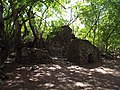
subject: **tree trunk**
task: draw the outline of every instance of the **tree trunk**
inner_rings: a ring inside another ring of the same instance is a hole
[[[3,14],[3,8],[1,0],[0,3],[0,38],[3,39],[4,35],[3,36],[4,26],[4,22],[2,14]]]
[[[20,46],[21,42],[21,29],[22,25],[20,23],[18,19],[19,16],[17,15],[19,14],[15,9],[13,6],[13,1],[11,0],[9,1],[12,9],[13,17],[15,24],[15,34],[14,39],[15,51],[16,55],[15,58],[15,62],[16,62],[20,63],[21,61],[21,51],[22,47]]]
[[[17,32],[14,34],[16,34],[15,37],[15,47],[16,45],[15,50],[16,55],[15,60],[18,64],[19,63],[21,62],[21,48],[22,50],[21,43],[21,25],[20,25],[18,20],[16,20],[15,27],[15,28]]]
[[[8,43],[5,39],[5,36],[4,33],[5,35],[4,30],[4,22],[2,14],[3,14],[3,8],[2,1],[0,1],[0,66],[3,65],[5,60],[7,59],[9,51],[9,47]]]

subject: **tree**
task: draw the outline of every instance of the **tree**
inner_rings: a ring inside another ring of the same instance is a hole
[[[109,52],[111,47],[112,50],[112,43],[113,45],[112,41],[116,41],[116,45],[118,45],[119,39],[119,30],[120,32],[119,28],[120,26],[118,22],[120,22],[119,15],[120,7],[120,3],[119,5],[120,1],[118,0],[119,1],[103,0],[87,0],[83,3],[85,4],[79,4],[80,9],[76,6],[78,9],[76,13],[80,13],[79,18],[82,24],[83,24],[86,26],[82,29],[77,31],[76,33],[79,34],[80,32],[80,36],[78,34],[78,37],[82,37],[81,38],[90,40],[94,44],[98,46],[102,51]],[[112,39],[113,37],[117,37],[116,40],[114,39],[116,38]],[[114,43],[115,45],[115,42]],[[114,45],[113,46],[114,48]]]

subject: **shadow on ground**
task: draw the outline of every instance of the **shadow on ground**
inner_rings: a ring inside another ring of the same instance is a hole
[[[98,67],[92,67],[96,64],[92,64],[85,66],[81,66],[73,65],[69,63],[64,62],[60,62],[55,64],[42,64],[29,66],[20,66],[14,65],[14,67],[17,66],[16,70],[12,71],[12,67],[8,67],[11,71],[7,73],[9,75],[10,79],[3,82],[4,83],[0,86],[0,90],[109,90],[107,89],[114,90],[119,90],[120,86],[120,60],[116,59],[117,60],[104,60],[102,64],[98,65],[96,66]]]

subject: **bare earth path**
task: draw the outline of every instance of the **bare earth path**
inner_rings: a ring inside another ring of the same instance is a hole
[[[114,60],[104,60],[103,63],[97,63],[84,66],[81,66],[73,65],[64,61],[59,62],[59,59],[57,63],[53,64],[40,64],[35,66],[34,65],[35,69],[31,69],[31,66],[17,66],[16,70],[12,71],[12,70],[16,65],[12,66],[14,67],[9,66],[5,66],[10,69],[8,71],[6,70],[7,73],[10,77],[10,79],[3,82],[4,83],[0,86],[0,90],[120,90],[120,60],[118,59]],[[57,62],[57,59],[56,60]]]

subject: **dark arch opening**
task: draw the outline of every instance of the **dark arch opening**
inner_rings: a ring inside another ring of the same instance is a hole
[[[93,57],[92,53],[91,55],[90,53],[88,56],[88,63],[93,63],[94,62]]]

